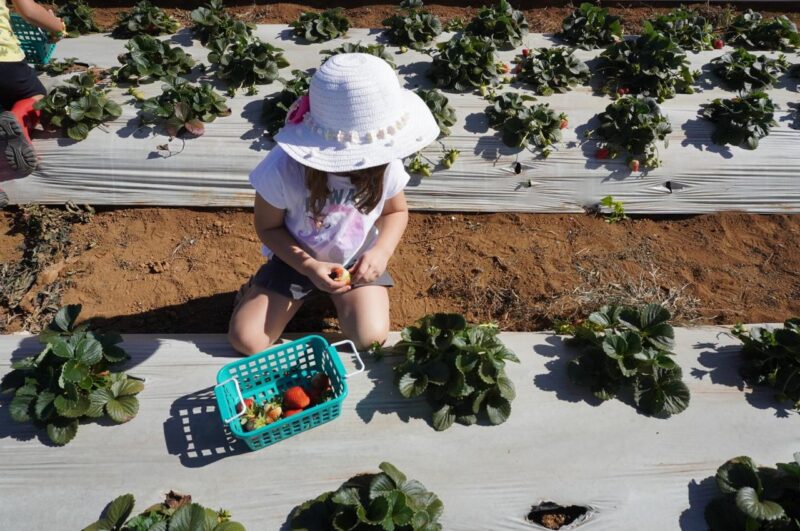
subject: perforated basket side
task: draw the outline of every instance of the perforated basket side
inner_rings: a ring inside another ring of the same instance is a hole
[[[251,397],[260,403],[279,398],[287,388],[304,383],[314,374],[321,371],[329,376],[334,397],[324,403],[313,407],[291,417],[286,418],[254,431],[246,432],[238,421],[231,422],[227,427],[235,437],[243,440],[252,449],[259,449],[334,419],[340,414],[342,400],[347,396],[348,390],[343,366],[334,349],[330,347],[324,338],[317,336],[308,336],[292,342],[275,346],[261,353],[228,364],[221,369],[217,376],[218,384],[236,378],[239,383],[243,397]],[[216,392],[221,418],[226,419],[235,415],[238,398],[231,387],[218,387]]]
[[[12,28],[19,41],[28,62],[39,64],[46,64],[50,59],[55,49],[55,43],[50,43],[46,33],[40,29],[28,23],[20,16],[16,14],[11,14],[11,20]]]

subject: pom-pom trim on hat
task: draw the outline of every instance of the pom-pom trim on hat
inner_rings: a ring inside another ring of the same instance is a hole
[[[319,125],[314,119],[310,113],[303,114],[303,121],[313,133],[323,137],[329,141],[335,141],[342,144],[367,144],[372,143],[379,139],[391,138],[397,134],[407,125],[410,120],[410,113],[406,113],[394,122],[385,127],[375,130],[367,131],[362,133],[357,131],[345,131],[325,128]]]

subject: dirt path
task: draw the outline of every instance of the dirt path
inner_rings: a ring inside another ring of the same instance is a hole
[[[612,225],[590,215],[462,215],[416,213],[389,268],[398,285],[392,291],[392,327],[398,329],[431,311],[460,311],[475,321],[495,320],[506,330],[536,330],[549,327],[553,319],[578,316],[611,299],[635,302],[664,299],[685,320],[698,323],[781,321],[800,312],[800,216],[765,216],[730,213],[663,220],[641,219]],[[74,225],[72,239],[75,256],[57,268],[58,280],[66,285],[62,303],[83,303],[85,317],[94,317],[125,332],[224,332],[235,291],[262,262],[251,223],[252,213],[245,210],[121,209],[98,212],[90,223]],[[298,331],[330,329],[336,325],[329,302],[320,300],[305,307],[289,328]],[[20,235],[10,235],[12,216],[8,211],[0,216],[0,254],[4,261],[19,255]],[[19,330],[22,321],[12,318],[5,331]],[[0,308],[0,324],[7,317]]]

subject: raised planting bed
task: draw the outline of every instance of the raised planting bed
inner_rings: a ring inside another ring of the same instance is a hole
[[[705,530],[705,506],[720,493],[714,480],[718,467],[733,456],[748,455],[756,462],[769,465],[790,461],[800,438],[799,415],[775,402],[773,389],[740,390],[741,343],[727,334],[728,328],[675,329],[675,362],[681,366],[692,397],[689,408],[666,420],[640,414],[623,399],[598,403],[588,389],[569,382],[566,366],[578,353],[550,333],[502,333],[498,338],[521,359],[505,366],[516,391],[511,414],[504,424],[454,425],[443,432],[433,429],[431,407],[425,398],[405,399],[397,388],[393,368],[402,358],[389,355],[378,361],[368,357],[366,374],[353,377],[339,419],[254,453],[234,444],[222,430],[213,390],[217,371],[234,356],[223,335],[160,336],[126,335],[122,347],[133,357],[125,369],[146,380],[137,417],[119,426],[86,423],[67,447],[47,446],[30,424],[13,423],[7,413],[8,395],[0,395],[0,516],[9,529],[77,529],[97,519],[108,500],[129,491],[144,503],[160,499],[171,490],[190,492],[196,500],[212,508],[224,507],[247,529],[282,529],[293,509],[361,473],[374,474],[378,464],[387,461],[437,495],[445,507],[439,521],[444,529],[466,531],[535,529],[528,518],[541,520],[543,502],[588,509],[580,529]],[[39,352],[40,346],[34,336],[0,336],[0,375],[8,371],[10,361]],[[354,361],[344,355],[345,370],[354,370]]]
[[[659,146],[660,167],[644,171],[632,171],[624,154],[614,160],[597,160],[597,141],[586,141],[584,134],[598,125],[597,117],[613,99],[596,93],[590,86],[580,84],[563,93],[537,97],[535,104],[546,103],[557,113],[567,113],[569,125],[545,161],[541,153],[506,146],[486,115],[487,102],[476,90],[466,93],[444,92],[457,113],[451,135],[443,140],[446,149],[460,150],[460,155],[449,170],[441,162],[445,150],[436,142],[422,152],[431,161],[432,177],[415,176],[407,191],[412,209],[435,210],[577,212],[609,195],[624,202],[628,213],[688,213],[735,209],[763,212],[800,212],[800,189],[797,185],[800,133],[794,120],[795,84],[783,74],[768,94],[776,106],[775,123],[754,152],[743,146],[720,146],[711,142],[715,125],[698,115],[701,105],[717,98],[732,97],[708,68],[710,61],[732,50],[727,48],[687,54],[690,70],[702,70],[692,94],[680,94],[659,104],[672,125],[668,147]],[[110,91],[109,97],[122,103],[122,115],[91,131],[87,139],[78,143],[52,135],[36,138],[42,169],[24,179],[13,179],[7,168],[0,168],[0,179],[12,202],[116,204],[210,206],[252,205],[253,193],[245,178],[272,146],[262,114],[264,98],[281,92],[282,83],[254,85],[259,94],[248,96],[243,88],[226,101],[232,114],[205,125],[204,137],[169,140],[162,127],[140,127],[136,109],[124,83]],[[297,41],[287,25],[261,25],[254,31],[257,37],[284,50],[283,56],[291,65],[279,69],[280,77],[291,80],[291,70],[317,67],[323,59],[322,50],[332,50],[345,43],[375,44],[382,35],[379,31],[350,28],[346,37],[312,44]],[[77,57],[104,67],[118,66],[117,56],[125,51],[126,40],[96,33],[60,42],[56,58]],[[397,46],[388,46],[403,82],[410,88],[434,86],[426,76],[432,58],[413,49],[399,55]],[[524,48],[552,47],[562,43],[545,34],[526,34],[520,47],[496,52],[500,62],[512,64]],[[197,61],[208,65],[208,51],[185,28],[168,40],[183,47]],[[139,87],[140,96],[151,97],[160,93],[160,81]],[[577,59],[591,63],[603,50],[575,51]],[[502,90],[534,95],[525,82]],[[216,90],[224,96],[227,86],[206,72]],[[796,53],[784,53],[791,64],[800,62]],[[197,67],[188,77],[193,81],[203,77]],[[445,42],[454,34],[442,33],[435,42]],[[769,57],[776,58],[779,52],[764,52]]]

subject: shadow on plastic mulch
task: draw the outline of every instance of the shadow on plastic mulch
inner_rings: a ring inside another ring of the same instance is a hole
[[[402,360],[399,356],[387,356],[379,360],[367,355],[364,359],[365,367],[365,373],[354,378],[360,378],[365,377],[369,379],[369,392],[356,406],[356,412],[365,424],[369,424],[377,414],[395,414],[401,421],[408,423],[412,418],[423,420],[432,428],[432,414],[430,406],[424,398],[408,399],[402,396],[394,382],[394,374],[393,367]]]
[[[567,375],[567,368],[569,361],[575,357],[575,353],[566,346],[562,338],[556,335],[545,337],[545,345],[538,344],[533,346],[534,353],[551,359],[544,364],[550,372],[534,375],[533,384],[538,388],[544,391],[554,392],[558,400],[574,403],[583,402],[595,407],[601,405],[602,401],[593,395],[588,388],[579,386],[570,381]]]
[[[688,485],[688,493],[689,507],[680,515],[679,522],[681,531],[703,531],[708,529],[704,516],[705,507],[718,492],[714,476],[703,479],[700,483],[693,479]]]
[[[748,388],[739,373],[741,347],[736,345],[720,346],[715,343],[700,343],[695,345],[695,348],[707,349],[700,353],[698,360],[702,368],[692,368],[690,374],[697,379],[703,379],[708,375],[712,383],[737,388],[743,391],[744,399],[752,406],[758,409],[765,410],[774,409],[776,418],[789,418],[795,412],[787,407],[789,403],[782,403],[775,398],[776,391],[766,386],[760,386],[753,388]],[[750,391],[745,393],[746,388]]]
[[[216,399],[213,386],[181,397],[174,402],[170,409],[170,417],[164,422],[164,434],[169,454],[178,456],[182,465],[188,468],[199,468],[213,463],[225,458],[249,452],[245,444],[234,437],[224,428],[218,412]]]

